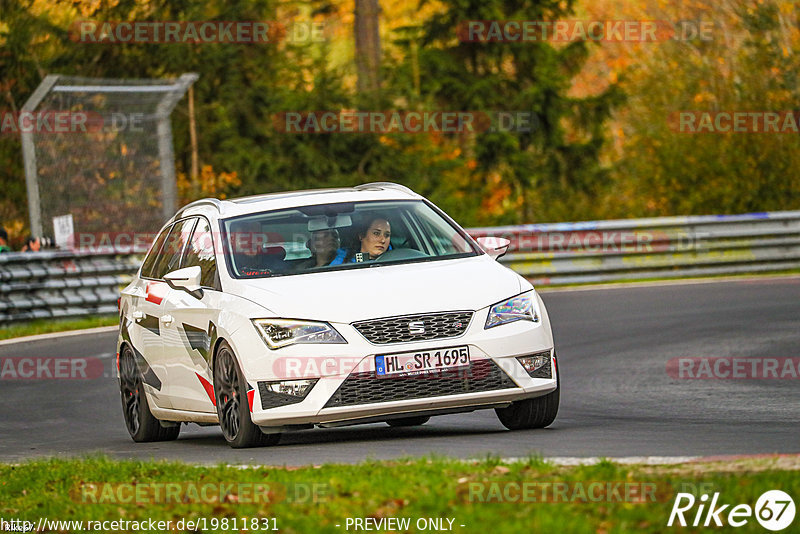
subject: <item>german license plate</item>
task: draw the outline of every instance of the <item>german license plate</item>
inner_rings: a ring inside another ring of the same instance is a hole
[[[468,346],[461,346],[442,349],[437,349],[376,356],[376,375],[381,376],[423,374],[432,371],[452,369],[462,367],[469,366],[470,360]]]

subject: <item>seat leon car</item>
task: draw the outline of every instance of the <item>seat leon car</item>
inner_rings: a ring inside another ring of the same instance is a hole
[[[423,425],[432,416],[494,408],[501,423],[511,430],[546,427],[554,421],[559,407],[559,381],[550,322],[541,298],[528,281],[497,261],[510,244],[503,238],[474,239],[434,204],[404,186],[388,183],[372,183],[349,188],[276,193],[230,200],[202,199],[183,207],[162,227],[132,282],[121,291],[117,365],[125,424],[135,442],[176,439],[182,423],[219,425],[227,442],[234,448],[275,444],[282,433],[301,429],[384,422],[392,426]]]

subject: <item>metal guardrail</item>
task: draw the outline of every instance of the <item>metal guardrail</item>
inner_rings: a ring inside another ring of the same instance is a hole
[[[121,255],[112,252],[87,254],[64,251],[48,251],[33,253],[0,253],[0,325],[37,319],[59,318],[98,314],[116,314],[120,287],[128,283],[138,267],[141,256]]]
[[[468,229],[473,237],[491,236],[508,238],[512,242],[508,252],[500,261],[540,286],[660,278],[672,278],[782,271],[800,268],[800,211],[787,211],[738,215],[663,217],[657,218],[545,224]]]
[[[725,216],[697,216],[544,224],[468,229],[473,237],[504,237],[511,240],[509,251],[500,261],[540,286],[658,278],[670,278],[778,271],[800,268],[800,211]],[[69,317],[93,314],[116,314],[119,289],[128,282],[138,267],[142,255],[122,254],[113,252],[87,253],[50,251],[35,253],[0,253],[0,325],[27,320]]]

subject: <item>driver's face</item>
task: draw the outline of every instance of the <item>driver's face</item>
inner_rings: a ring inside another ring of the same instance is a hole
[[[384,219],[376,219],[371,224],[366,233],[361,239],[361,252],[369,254],[372,260],[387,251],[390,242],[391,234],[390,223]]]

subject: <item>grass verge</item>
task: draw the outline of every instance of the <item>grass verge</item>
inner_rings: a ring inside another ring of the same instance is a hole
[[[290,533],[353,532],[355,518],[409,520],[408,526],[393,524],[394,528],[370,529],[382,532],[418,532],[425,519],[439,520],[440,530],[469,533],[563,532],[570,533],[653,532],[706,532],[708,527],[670,528],[666,526],[677,491],[696,495],[720,493],[719,504],[732,504],[721,516],[725,526],[713,530],[728,531],[727,512],[736,504],[754,505],[766,490],[780,489],[797,498],[800,494],[800,461],[781,464],[778,458],[667,466],[633,466],[602,462],[593,466],[557,467],[535,457],[510,464],[491,457],[475,462],[430,458],[378,462],[369,461],[356,465],[327,465],[298,468],[264,467],[202,466],[163,462],[119,461],[100,456],[74,460],[56,459],[38,460],[16,465],[0,464],[0,518],[23,519],[38,525],[39,519],[97,521],[172,521],[168,531],[259,532],[266,526]],[[754,516],[736,532],[765,532]],[[77,531],[77,526],[50,526],[50,531]],[[697,510],[697,505],[685,514],[690,525]],[[253,529],[252,518],[262,518],[258,529]],[[189,528],[186,521],[206,520]],[[116,530],[134,531],[130,524]]]
[[[87,329],[97,327],[118,325],[119,320],[116,315],[99,315],[68,319],[43,319],[17,324],[6,326],[0,328],[0,340],[48,333]]]

